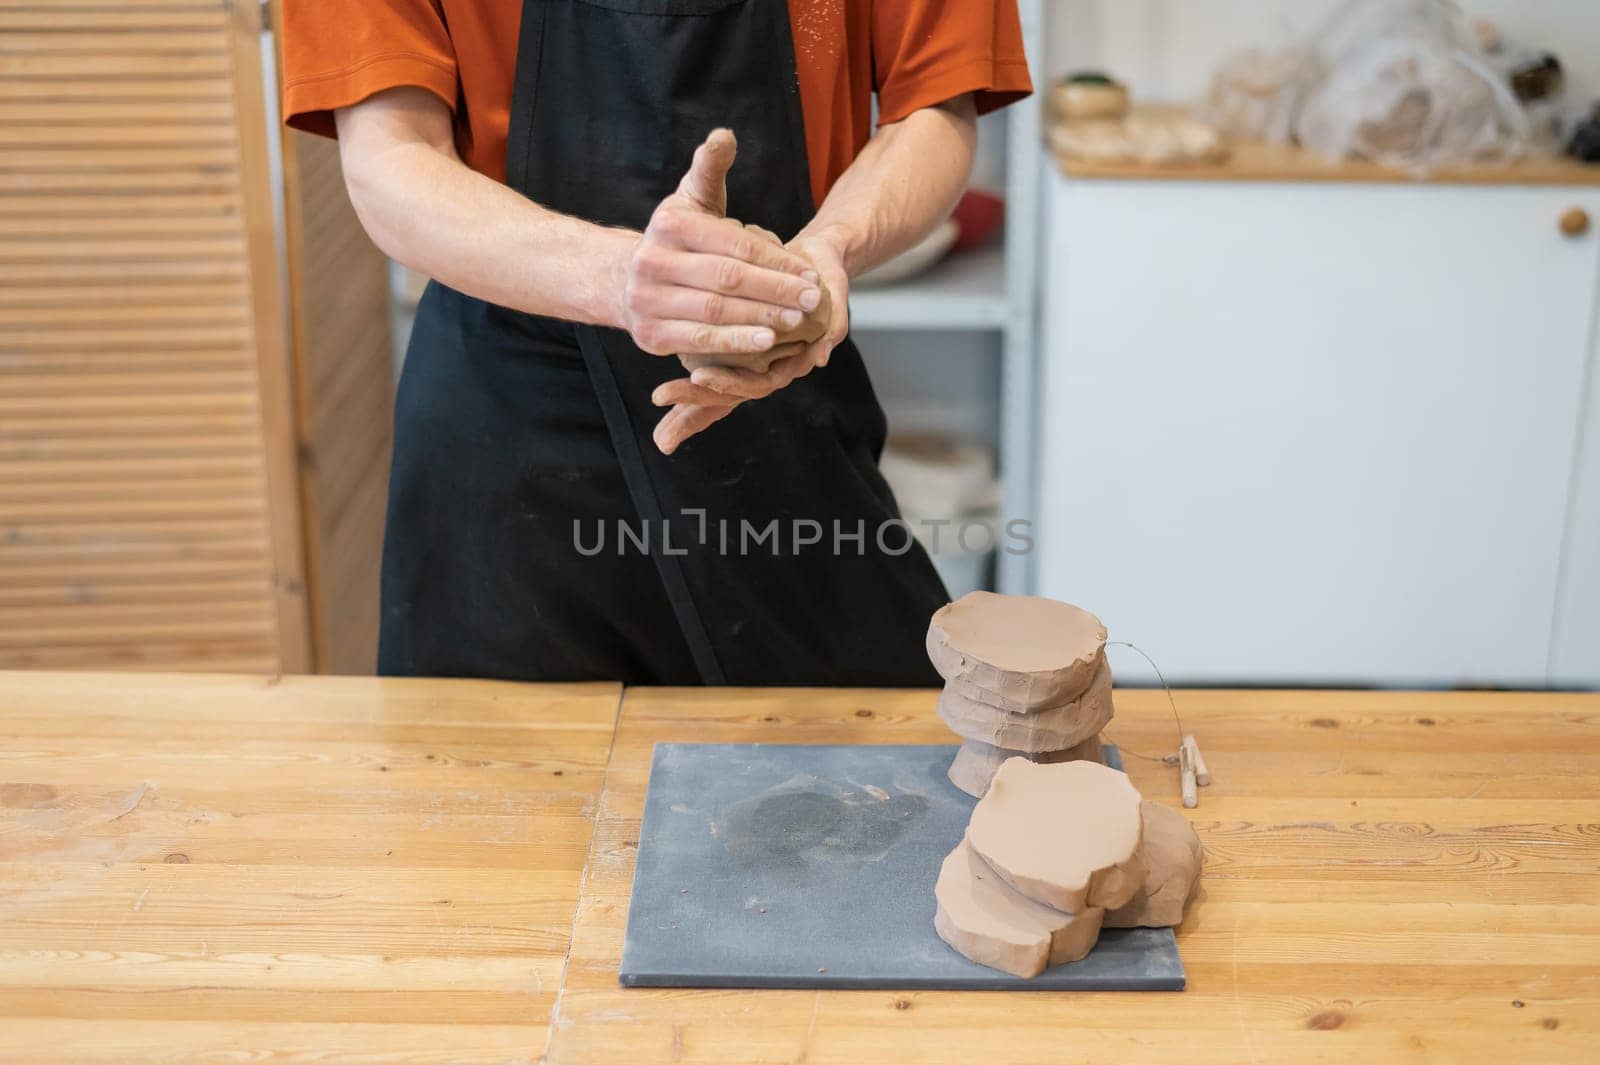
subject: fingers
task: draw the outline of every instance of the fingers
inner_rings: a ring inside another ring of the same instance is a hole
[[[668,406],[684,403],[719,405],[736,404],[744,398],[761,398],[777,389],[773,388],[747,390],[753,392],[759,391],[761,395],[741,395],[731,391],[720,391],[704,383],[704,378],[697,379],[692,372],[688,377],[674,378],[662,383],[652,392],[651,401],[655,406]],[[777,346],[765,354],[770,370],[780,363],[784,363],[807,350],[807,345],[797,342]],[[783,370],[777,375],[742,369],[738,372],[749,373],[756,379],[775,382],[788,376]],[[712,380],[718,380],[714,374]]]
[[[819,304],[821,288],[794,275],[763,269],[735,259],[667,249],[641,242],[632,259],[623,300],[628,317],[628,331],[641,349],[654,354],[743,354],[765,351],[773,345],[776,330],[792,328],[791,321]]]
[[[726,177],[735,159],[737,149],[736,138],[730,129],[715,129],[695,151],[690,167],[678,186],[678,192],[715,216],[725,215],[727,203]]]
[[[627,260],[619,296],[622,324],[642,350],[655,354],[752,354],[769,350],[778,331],[793,331],[827,299],[820,272],[803,253],[784,246],[776,235],[756,225],[747,226],[726,218],[726,176],[737,149],[731,130],[715,130],[698,149],[677,191],[660,204]]]
[[[723,394],[693,383],[689,377],[671,379],[658,386],[651,394],[651,403],[658,407],[668,407],[687,404],[710,406],[727,406],[735,404],[737,400]]]
[[[847,328],[838,331],[836,336],[833,330],[810,346],[809,354],[814,366],[821,367],[827,366],[831,360],[832,353],[847,334]]]
[[[662,454],[671,455],[685,441],[728,415],[737,405],[713,406],[690,405],[674,406],[657,425],[653,433],[653,440]]]
[[[768,237],[766,231],[743,226],[731,220],[681,208],[669,208],[658,211],[651,219],[651,231],[685,250],[729,257],[764,268],[789,273],[815,283],[820,275],[806,258]]]
[[[825,367],[829,363],[833,350],[845,339],[849,332],[848,277],[841,271],[829,271],[834,275],[827,278],[832,308],[832,318],[829,329],[822,338],[813,345],[816,365]]]
[[[769,303],[697,289],[672,286],[651,286],[640,292],[640,304],[649,306],[653,315],[665,319],[677,319],[726,326],[744,325],[764,326],[775,331],[787,331],[799,326],[804,319],[803,311]]]
[[[652,392],[651,401],[654,405],[672,407],[655,428],[652,438],[663,454],[671,455],[685,441],[723,418],[745,400],[762,398],[804,376],[816,365],[814,354],[817,345],[787,344],[780,349],[794,353],[780,357],[763,373],[740,368],[700,367],[687,378],[676,378],[662,383]],[[715,382],[717,387],[708,386],[707,381]]]
[[[760,236],[770,243],[782,244],[781,238],[777,234],[754,223],[746,223],[744,228],[749,231]]]
[[[775,360],[765,373],[737,367],[701,367],[694,370],[689,379],[692,385],[721,397],[723,402],[733,399],[761,399],[805,376],[818,365],[813,349],[819,345],[812,345],[797,353]]]
[[[850,280],[844,266],[843,255],[836,243],[821,236],[802,234],[791,243],[792,247],[816,265],[829,297],[828,328],[818,341],[813,355],[816,365],[826,366],[835,347],[846,338],[849,328],[849,302]]]
[[[717,354],[740,355],[766,352],[773,347],[775,340],[773,328],[755,325],[714,325],[697,321],[651,317],[635,327],[631,334],[635,344],[646,353],[657,355],[682,354]]]
[[[669,203],[660,208],[653,214],[647,229],[647,236],[686,251],[731,258],[763,268],[792,274],[815,285],[819,278],[818,272],[806,258],[772,239],[766,231],[741,225],[737,222]]]
[[[686,251],[664,250],[646,250],[641,248],[635,258],[643,257],[638,269],[644,280],[736,296],[808,312],[816,308],[821,300],[821,290],[816,283],[790,273],[759,267],[732,257]]]

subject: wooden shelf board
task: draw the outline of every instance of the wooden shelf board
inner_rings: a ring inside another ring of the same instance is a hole
[[[1462,185],[1600,186],[1600,165],[1587,165],[1568,158],[1529,158],[1510,163],[1446,168],[1423,177],[1370,162],[1352,160],[1330,163],[1316,154],[1297,147],[1252,143],[1235,143],[1228,159],[1219,163],[1190,166],[1145,166],[1129,164],[1103,165],[1056,156],[1059,167],[1068,178],[1177,181],[1338,182]]]

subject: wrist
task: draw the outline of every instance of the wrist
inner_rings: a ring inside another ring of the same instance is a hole
[[[807,239],[821,242],[831,249],[844,268],[847,276],[857,272],[856,260],[862,243],[860,237],[852,227],[840,222],[833,222],[803,230],[801,236]]]
[[[626,307],[628,268],[641,237],[639,233],[622,229],[596,226],[597,261],[591,275],[595,281],[585,300],[586,317],[592,322],[602,326],[625,329],[629,326]]]

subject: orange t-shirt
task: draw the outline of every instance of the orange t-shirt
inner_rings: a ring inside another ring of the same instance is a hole
[[[1015,0],[788,0],[814,196],[818,203],[871,135],[871,94],[878,93],[880,123],[896,122],[915,110],[974,92],[980,114],[1003,106],[1031,92]],[[284,0],[282,33],[284,114],[290,126],[331,136],[335,130],[331,112],[393,86],[416,86],[433,92],[452,108],[459,154],[472,168],[503,181],[513,79],[523,0]]]

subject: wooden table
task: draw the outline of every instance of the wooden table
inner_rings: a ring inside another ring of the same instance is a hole
[[[1600,1034],[1600,696],[1237,692],[1179,692],[1178,706],[1203,747],[1215,780],[1190,815],[1209,849],[1204,892],[1178,933],[1190,983],[1184,994],[622,990],[616,976],[651,748],[658,741],[949,742],[929,692],[631,690],[624,699],[548,1059],[554,1065],[642,1065],[659,1062],[970,1065],[1027,1063],[1450,1062],[1594,1062]],[[1159,692],[1120,692],[1109,735],[1129,749],[1151,753],[1176,744],[1170,712]],[[1129,757],[1130,775],[1148,797],[1178,804],[1176,771]]]
[[[311,678],[274,679],[0,673],[0,1063],[77,1065],[191,1062],[354,1063],[535,1062],[545,1048],[621,689],[616,685],[537,687],[486,682]]]
[[[491,1063],[828,1062],[1491,1062],[1592,1061],[1600,1028],[1600,696],[1237,692],[1179,692],[1179,707],[1204,746],[1216,781],[1191,816],[1209,848],[1204,893],[1179,932],[1191,988],[1183,994],[1119,994],[620,990],[615,978],[651,747],[656,741],[947,742],[929,692],[640,690],[627,692],[600,792],[618,696],[615,686],[531,687],[478,682],[0,675],[0,1062],[454,1062]],[[1172,741],[1170,716],[1157,693],[1122,691],[1109,735],[1132,751],[1157,752]],[[1177,803],[1175,772],[1131,757],[1130,774],[1149,797]]]

